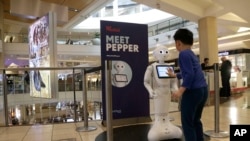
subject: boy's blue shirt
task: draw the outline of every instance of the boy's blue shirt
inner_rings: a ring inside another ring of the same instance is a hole
[[[207,85],[204,74],[200,65],[198,58],[193,52],[193,51],[189,49],[185,49],[187,50],[180,51],[179,55],[179,59],[180,73],[177,74],[177,78],[179,79],[183,79],[183,81],[182,86],[186,88],[187,89],[194,89],[204,87],[208,86]]]

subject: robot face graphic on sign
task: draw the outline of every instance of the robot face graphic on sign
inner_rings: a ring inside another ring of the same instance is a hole
[[[174,91],[178,90],[177,84],[177,80],[178,79],[169,77],[167,74],[168,69],[173,69],[173,67],[165,62],[165,61],[169,55],[169,52],[166,46],[157,46],[155,50],[153,51],[153,55],[157,62],[155,62],[148,66],[145,73],[144,78],[144,85],[146,88],[149,94],[150,98],[152,98],[154,105],[153,113],[155,114],[153,126],[151,128],[148,133],[148,141],[163,140],[181,138],[182,136],[182,132],[180,128],[172,124],[169,119],[169,109],[171,101],[171,92]]]
[[[125,69],[125,63],[121,61],[117,61],[114,65],[114,69],[118,72],[116,73],[120,73],[124,71]]]
[[[112,61],[113,65],[111,66],[113,66],[112,73],[112,85],[116,87],[124,87],[128,85],[131,79],[132,73],[130,66],[124,61],[118,60],[116,61]]]

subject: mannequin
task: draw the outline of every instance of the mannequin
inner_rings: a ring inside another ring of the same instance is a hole
[[[155,120],[151,128],[148,133],[148,140],[150,141],[154,141],[171,139],[175,139],[182,138],[182,132],[180,128],[176,126],[171,123],[168,116],[171,99],[171,91],[174,91],[178,89],[177,84],[177,79],[175,78],[159,78],[158,76],[156,67],[160,65],[166,65],[168,64],[164,62],[168,55],[168,49],[164,46],[159,46],[153,51],[153,55],[158,62],[155,62],[147,67],[144,77],[144,85],[148,91],[150,96],[153,100],[154,104],[155,118]],[[167,74],[167,70],[166,68],[166,72]]]

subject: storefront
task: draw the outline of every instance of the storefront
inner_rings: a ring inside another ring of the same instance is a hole
[[[237,49],[239,50],[235,50],[229,51],[219,52],[219,61],[221,57],[222,56],[226,56],[228,60],[230,60],[232,64],[232,72],[230,82],[232,90],[235,90],[236,92],[242,89],[244,89],[250,85],[249,74],[250,76],[250,50],[248,49]],[[219,63],[221,63],[220,61]]]

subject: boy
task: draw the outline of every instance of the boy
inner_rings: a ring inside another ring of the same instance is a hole
[[[201,120],[202,112],[208,96],[207,84],[198,59],[191,49],[191,47],[193,44],[193,33],[187,29],[178,29],[175,34],[174,37],[176,48],[179,52],[179,62],[180,72],[175,74],[170,70],[168,70],[168,75],[175,76],[179,79],[184,79],[180,87],[177,91],[173,92],[173,97],[181,97],[181,119],[185,141],[204,141],[203,132],[203,126]]]

